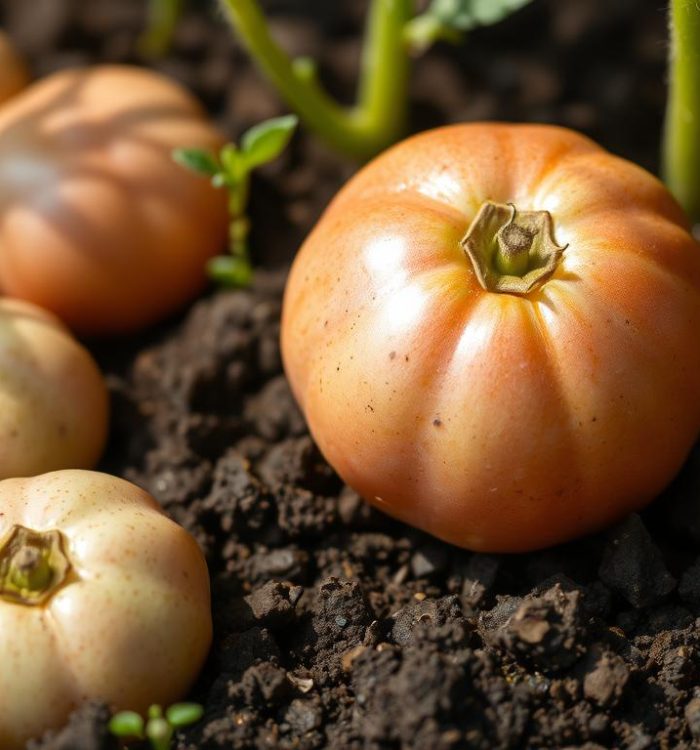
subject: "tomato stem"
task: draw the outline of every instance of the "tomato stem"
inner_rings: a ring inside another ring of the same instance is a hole
[[[396,140],[405,128],[410,61],[404,40],[404,29],[413,9],[413,0],[372,0],[365,38],[357,103],[349,108],[342,107],[321,86],[307,60],[297,65],[273,39],[257,0],[219,0],[223,11],[250,54],[284,99],[327,144],[344,154],[361,159],[369,158]]]
[[[695,0],[670,0],[670,59],[669,63],[670,83],[663,142],[663,175],[669,187],[686,211],[694,224],[700,224],[700,4]]]
[[[0,545],[0,598],[13,603],[32,606],[43,603],[59,587],[64,583],[70,569],[70,562],[63,548],[63,540],[59,531],[37,532],[19,525],[14,525],[5,540]]]
[[[548,280],[557,269],[565,248],[556,244],[553,234],[553,220],[548,211],[517,211],[513,204],[507,205],[486,201],[482,205],[461,242],[481,286],[487,291],[514,294],[526,294],[538,288]]]
[[[530,252],[535,234],[527,228],[515,222],[517,210],[512,206],[512,216],[508,223],[498,230],[496,235],[497,247],[494,257],[494,265],[500,274],[520,277],[524,276],[529,271]]]
[[[41,591],[47,588],[53,577],[53,572],[46,553],[34,546],[25,545],[15,553],[10,563],[10,574],[12,582],[19,590]]]

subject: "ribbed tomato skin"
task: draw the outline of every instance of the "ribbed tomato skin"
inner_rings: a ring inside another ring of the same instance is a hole
[[[680,468],[700,428],[700,248],[690,235],[684,214],[662,184],[644,170],[607,152],[582,135],[558,127],[485,123],[450,126],[418,135],[394,147],[359,172],[337,196],[299,252],[289,278],[283,306],[282,347],[286,373],[321,451],[349,485],[386,512],[452,543],[475,550],[513,552],[545,547],[602,527],[653,499]],[[557,244],[567,246],[555,274],[538,289],[524,296],[487,292],[481,287],[459,242],[482,204],[488,200],[526,210],[551,212]]]
[[[0,292],[48,308],[75,331],[89,335],[124,334],[139,330],[172,314],[197,295],[206,284],[205,262],[225,247],[228,219],[225,191],[213,189],[209,181],[180,167],[171,156],[178,146],[218,150],[224,139],[207,119],[201,106],[189,92],[164,76],[139,67],[103,65],[86,68],[60,71],[33,84],[0,107]]]

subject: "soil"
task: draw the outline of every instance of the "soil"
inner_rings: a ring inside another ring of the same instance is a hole
[[[209,660],[190,697],[206,707],[203,720],[177,737],[178,750],[219,748],[377,750],[440,750],[512,748],[690,748],[700,745],[700,488],[700,449],[692,454],[679,478],[653,506],[605,533],[542,552],[515,556],[473,554],[444,544],[373,511],[339,480],[316,450],[282,374],[278,344],[280,301],[287,264],[324,206],[353,169],[301,133],[288,153],[256,178],[253,190],[253,240],[259,272],[251,290],[209,293],[189,310],[136,340],[90,344],[108,375],[115,410],[111,440],[102,467],[148,488],[203,546],[212,574],[215,641]],[[461,48],[438,47],[416,65],[413,93],[413,130],[459,120],[496,119],[555,122],[583,130],[612,150],[655,171],[664,98],[665,16],[659,0],[539,0],[497,27],[475,31]],[[37,76],[70,65],[103,61],[146,63],[135,51],[144,11],[144,0],[1,0],[1,20],[28,55]],[[232,137],[259,119],[285,111],[208,6],[190,1],[170,55],[151,64],[191,86]],[[277,0],[264,3],[286,48],[319,58],[326,84],[342,98],[353,92],[364,1]],[[109,711],[92,703],[77,711],[65,727],[29,744],[35,750],[107,750],[117,746],[106,730]]]

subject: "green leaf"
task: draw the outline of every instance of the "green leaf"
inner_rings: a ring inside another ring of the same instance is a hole
[[[208,176],[212,176],[220,171],[220,167],[214,154],[207,150],[191,148],[178,148],[173,151],[172,158],[180,165],[196,173]]]
[[[130,737],[143,738],[144,724],[143,718],[138,713],[131,711],[123,711],[114,715],[110,720],[108,727],[110,732],[117,737]]]
[[[271,119],[250,128],[241,138],[241,150],[244,155],[249,169],[268,163],[278,157],[288,144],[297,125],[298,119],[294,114]]]
[[[476,27],[495,24],[526,5],[533,0],[433,0],[426,11],[410,20],[404,28],[404,38],[412,54],[422,54],[434,43],[439,40],[454,44],[461,43],[464,33]]]
[[[207,264],[207,270],[210,277],[223,286],[239,288],[244,287],[248,287],[252,281],[253,272],[249,262],[244,258],[227,255],[213,257]]]
[[[166,711],[166,717],[171,726],[178,728],[190,725],[200,720],[203,716],[204,710],[201,705],[194,703],[178,703],[170,706]]]
[[[479,26],[491,25],[497,23],[529,3],[533,0],[433,0],[426,13],[435,18],[446,27],[463,32]]]

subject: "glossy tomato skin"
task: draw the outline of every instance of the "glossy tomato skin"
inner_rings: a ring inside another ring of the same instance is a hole
[[[225,196],[203,179],[172,162],[172,150],[180,146],[218,149],[223,140],[192,96],[171,80],[147,70],[122,66],[99,66],[60,72],[39,81],[0,108],[0,209],[4,218],[0,230],[0,288],[4,293],[29,300],[54,312],[73,329],[86,334],[120,334],[142,328],[170,314],[196,295],[205,283],[205,262],[224,247],[228,221]]]
[[[681,210],[658,181],[638,167],[613,156],[579,134],[553,127],[486,123],[452,126],[421,134],[394,147],[362,170],[339,194],[307,240],[294,263],[285,295],[282,326],[282,351],[287,375],[320,449],[346,482],[380,509],[450,542],[475,550],[513,552],[545,547],[602,527],[650,501],[678,471],[700,428],[700,248],[690,236]],[[567,246],[552,278],[525,296],[490,292],[481,287],[460,242],[483,202],[513,203],[520,210],[550,211],[558,244]]]

